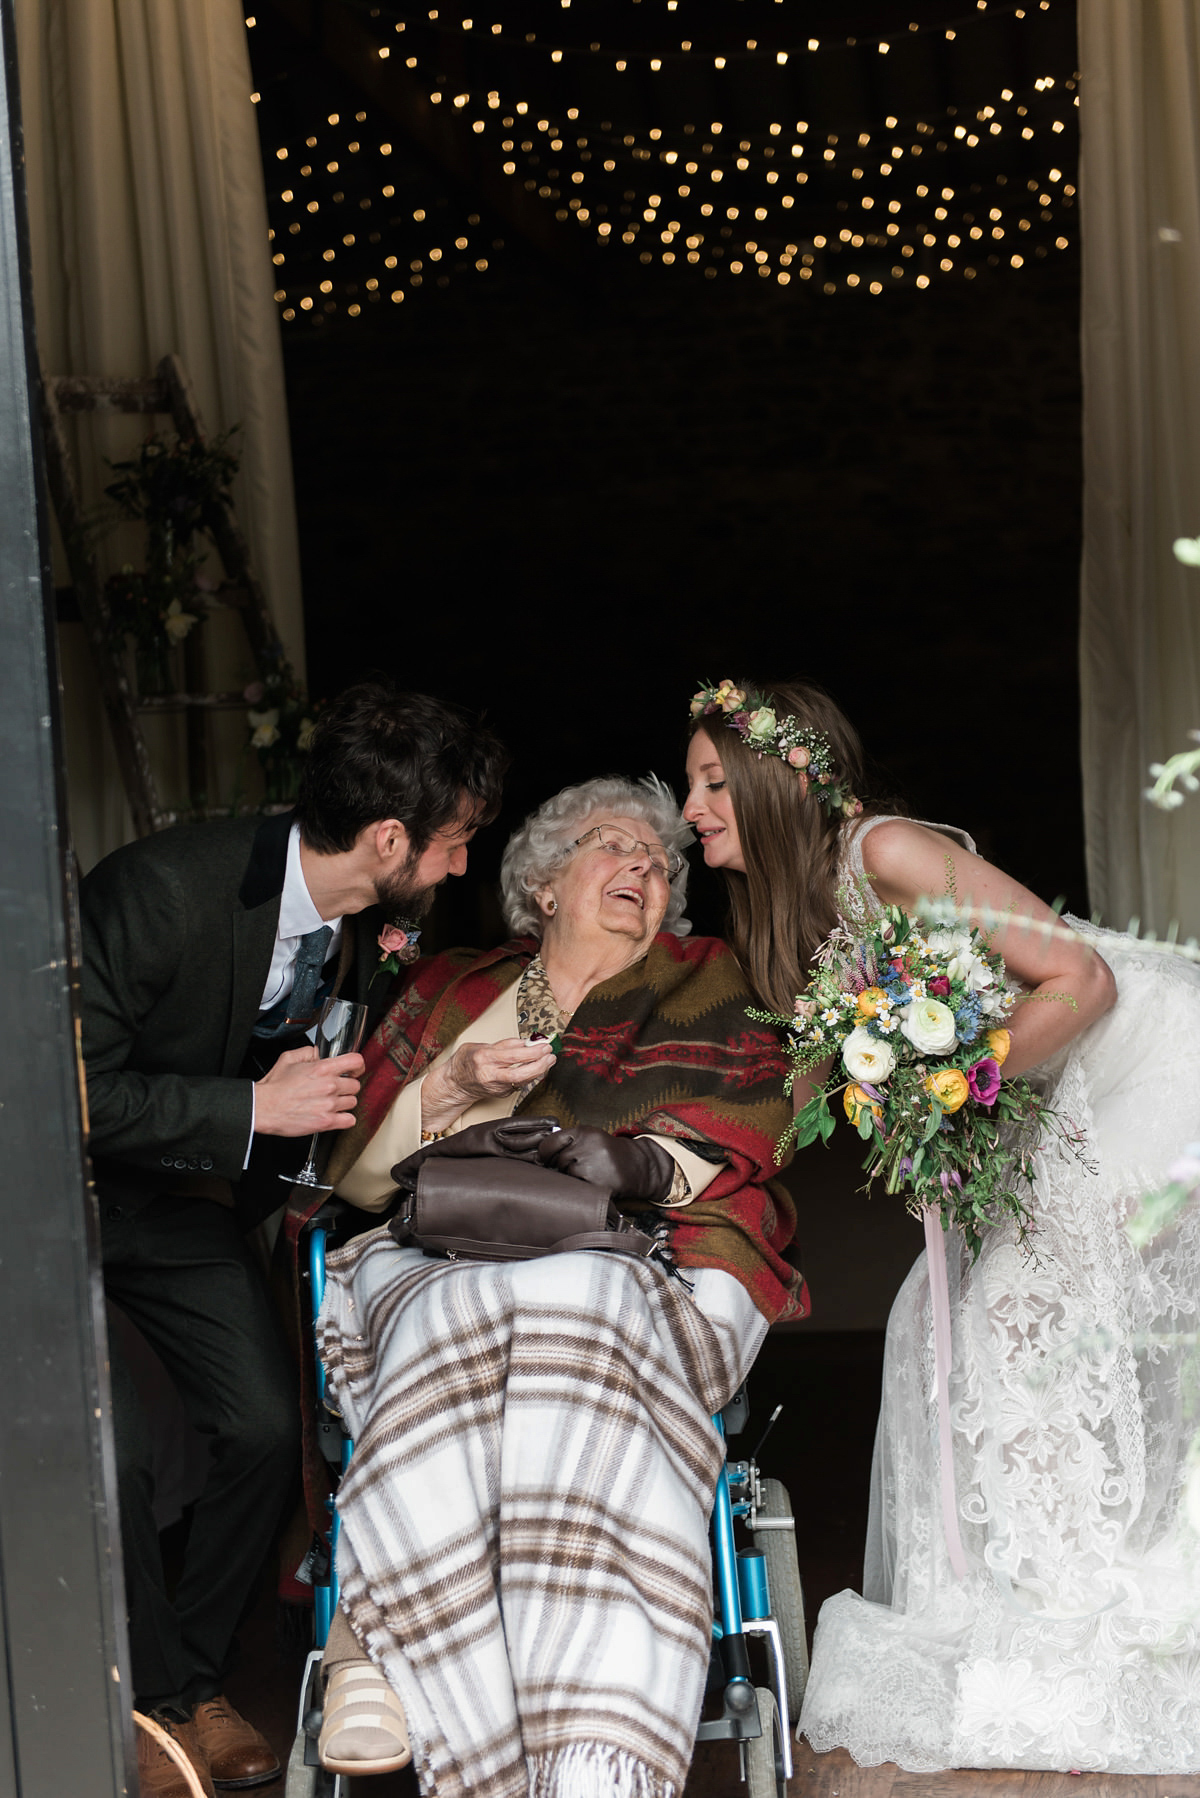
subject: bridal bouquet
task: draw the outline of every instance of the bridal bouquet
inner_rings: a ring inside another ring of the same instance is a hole
[[[906,1191],[914,1214],[929,1206],[940,1213],[945,1227],[959,1226],[974,1258],[978,1254],[984,1229],[1011,1216],[1023,1237],[1030,1217],[1021,1194],[1033,1184],[1032,1155],[1053,1114],[1024,1079],[1005,1080],[1000,1073],[1011,1043],[1004,1022],[1017,1000],[1001,958],[978,929],[961,922],[921,930],[903,909],[889,905],[874,923],[841,922],[818,954],[816,970],[789,1018],[758,1012],[750,1014],[785,1029],[792,1070],[787,1086],[833,1058],[830,1076],[796,1117],[780,1146],[793,1139],[798,1148],[831,1136],[836,1124],[829,1102],[841,1092],[843,1111],[870,1147],[865,1163],[869,1184],[881,1177],[888,1192]]]

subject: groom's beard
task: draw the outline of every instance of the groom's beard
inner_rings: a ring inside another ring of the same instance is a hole
[[[403,916],[414,920],[424,916],[430,910],[437,887],[417,885],[416,875],[421,857],[419,851],[411,850],[403,867],[375,881],[376,900],[390,920]]]

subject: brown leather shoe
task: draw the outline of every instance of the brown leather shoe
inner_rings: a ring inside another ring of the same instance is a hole
[[[195,1798],[182,1771],[156,1738],[139,1726],[135,1726],[137,1737],[137,1766],[141,1798]],[[198,1777],[206,1798],[216,1798],[205,1757],[192,1723],[184,1723],[158,1713],[152,1713],[151,1718],[186,1754]]]
[[[221,1693],[211,1699],[194,1705],[192,1721],[201,1749],[206,1758],[214,1786],[219,1788],[238,1789],[256,1786],[280,1778],[281,1764],[264,1736],[237,1713]]]

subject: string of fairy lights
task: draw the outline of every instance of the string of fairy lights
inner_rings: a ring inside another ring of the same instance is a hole
[[[386,64],[393,53],[383,29],[403,36],[405,78],[424,105],[446,108],[472,136],[495,176],[518,183],[599,253],[631,255],[642,265],[698,270],[708,281],[724,276],[813,284],[827,294],[856,289],[875,295],[900,284],[924,289],[942,277],[972,280],[989,267],[1022,268],[1071,247],[1077,190],[1070,180],[1078,76],[1041,75],[1022,92],[1004,86],[984,104],[906,119],[891,114],[869,130],[827,131],[804,119],[771,118],[749,132],[722,121],[625,130],[606,118],[588,126],[580,104],[552,110],[493,86],[453,90],[439,74],[440,38],[431,53],[416,40],[417,27],[465,38],[483,29],[469,16],[452,22],[436,7],[426,15],[382,18],[383,7],[370,6],[374,59]],[[401,193],[392,144],[360,109],[352,117],[330,112],[300,141],[277,144],[273,153],[281,185],[270,193],[272,251],[283,321],[320,320],[339,310],[356,319],[369,307],[492,268],[505,241],[482,230],[478,212],[454,217],[447,199]],[[842,46],[890,54],[894,38],[807,40],[797,50],[761,45],[753,38],[710,54],[717,70],[738,58],[812,56]],[[503,44],[559,61],[602,55],[600,44],[540,44],[532,31],[517,37],[495,23],[486,33]],[[652,71],[662,58],[638,48],[612,57],[615,72],[639,59]],[[953,40],[961,22],[908,29]],[[992,9],[1022,21],[1036,9],[1010,2]],[[1011,172],[983,166],[1012,144]],[[693,41],[681,38],[674,61],[694,54]]]
[[[397,34],[415,27],[431,27],[445,35],[487,37],[497,44],[525,49],[536,46],[556,64],[575,57],[599,58],[609,61],[618,73],[639,62],[655,72],[666,65],[709,58],[718,71],[736,61],[770,60],[784,67],[792,57],[815,56],[843,48],[867,48],[885,56],[906,39],[936,37],[953,43],[967,23],[976,23],[980,14],[1023,21],[1051,11],[1052,0],[975,0],[974,12],[938,24],[910,22],[901,34],[806,37],[784,45],[762,43],[755,37],[745,39],[744,48],[726,43],[707,49],[693,39],[681,38],[678,50],[667,48],[624,47],[618,51],[596,40],[583,45],[533,31],[509,32],[501,21],[487,26],[472,17],[455,18],[449,9],[437,7],[419,14],[356,0],[372,21],[385,17]],[[679,0],[666,0],[666,14],[678,14]],[[392,54],[390,44],[378,48],[384,61]],[[571,0],[560,0],[561,13],[570,13]]]
[[[398,215],[396,182],[384,182],[376,193],[361,192],[355,202],[345,192],[346,174],[357,174],[353,159],[362,155],[367,114],[362,109],[346,120],[337,112],[326,115],[324,163],[317,154],[322,140],[318,131],[307,134],[295,152],[305,158],[296,164],[294,180],[305,188],[285,185],[268,200],[296,212],[286,224],[271,224],[268,232],[276,275],[283,282],[289,256],[312,263],[313,252],[291,242],[308,229],[327,245],[317,253],[323,266],[320,279],[296,286],[279,285],[274,294],[286,322],[309,315],[319,319],[337,310],[340,302],[350,318],[360,317],[364,307],[387,299],[395,305],[426,284],[445,287],[452,271],[487,273],[492,257],[505,246],[501,238],[485,244],[478,234],[480,215],[470,213],[453,225],[438,216],[438,205],[418,205]],[[338,256],[362,250],[363,245],[378,271],[358,280],[335,279],[333,267]],[[403,258],[389,245],[404,226],[411,242]],[[330,132],[344,126],[349,130],[338,154],[331,156]],[[275,158],[289,173],[294,151],[287,145],[277,147]],[[426,230],[418,254],[411,254],[412,226]],[[391,142],[379,143],[378,156],[385,160],[394,153]],[[381,215],[377,214],[377,200],[384,202]],[[315,197],[302,197],[307,188]],[[354,211],[366,216],[353,220]]]

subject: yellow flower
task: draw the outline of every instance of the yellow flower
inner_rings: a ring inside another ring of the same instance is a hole
[[[986,1032],[986,1041],[992,1059],[996,1061],[997,1065],[1002,1066],[1009,1055],[1011,1044],[1011,1034],[1009,1030],[1002,1028],[997,1028]]]
[[[171,643],[176,644],[184,640],[198,621],[197,615],[185,612],[179,599],[174,599],[170,603],[163,617],[164,628]]]
[[[887,994],[877,985],[864,990],[857,995],[856,1007],[859,1015],[865,1018],[874,1018],[878,1016],[881,1008],[886,1008],[890,1003]]]
[[[258,750],[270,747],[281,738],[278,726],[280,714],[278,708],[270,708],[259,712],[252,710],[248,711],[248,721],[252,730],[251,745]]]
[[[939,1102],[944,1112],[955,1113],[969,1098],[969,1085],[966,1077],[960,1070],[953,1068],[944,1068],[929,1076],[926,1081],[926,1088]]]
[[[864,1109],[869,1110],[877,1120],[882,1120],[883,1110],[880,1104],[872,1100],[860,1085],[853,1083],[846,1087],[843,1101],[845,1114],[849,1121],[857,1127],[859,1120]]]
[[[723,680],[717,690],[715,696],[723,711],[728,712],[736,711],[745,704],[745,694],[734,686],[731,680]]]

